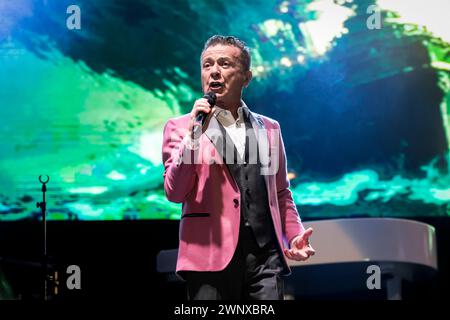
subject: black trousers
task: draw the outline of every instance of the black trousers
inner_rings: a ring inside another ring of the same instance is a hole
[[[186,280],[188,299],[193,300],[282,300],[284,291],[281,273],[283,269],[283,265],[281,260],[279,247],[275,240],[260,248],[257,243],[251,228],[241,223],[238,244],[232,260],[224,270],[216,272],[203,272],[191,271],[185,272],[183,276]]]

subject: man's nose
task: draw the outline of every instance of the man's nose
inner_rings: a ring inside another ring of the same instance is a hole
[[[220,69],[218,65],[219,64],[214,64],[211,69],[211,75],[212,77],[216,77],[220,76]]]

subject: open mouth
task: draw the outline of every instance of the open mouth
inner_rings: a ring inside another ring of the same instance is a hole
[[[209,86],[211,89],[216,90],[221,89],[223,86],[224,85],[220,82],[214,81],[210,83]]]

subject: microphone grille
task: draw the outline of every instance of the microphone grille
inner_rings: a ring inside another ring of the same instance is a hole
[[[217,98],[215,93],[211,91],[209,92],[207,92],[204,96],[204,98],[208,100],[208,102],[211,106],[211,107],[215,105],[216,101]]]

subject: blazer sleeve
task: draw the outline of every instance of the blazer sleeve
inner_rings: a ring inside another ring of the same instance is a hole
[[[195,167],[193,160],[195,150],[188,147],[187,137],[188,139],[189,137],[187,129],[181,129],[176,120],[172,119],[166,123],[164,128],[162,152],[162,155],[164,167],[164,187],[166,196],[169,201],[179,203],[185,201],[189,194],[194,188],[197,179]]]
[[[290,184],[287,174],[287,163],[284,145],[279,124],[276,121],[276,130],[278,130],[278,148],[279,166],[276,175],[276,181],[278,202],[283,232],[289,245],[290,245],[292,239],[296,236],[303,233],[305,230],[302,224],[295,204],[293,200],[292,193],[289,188]]]

